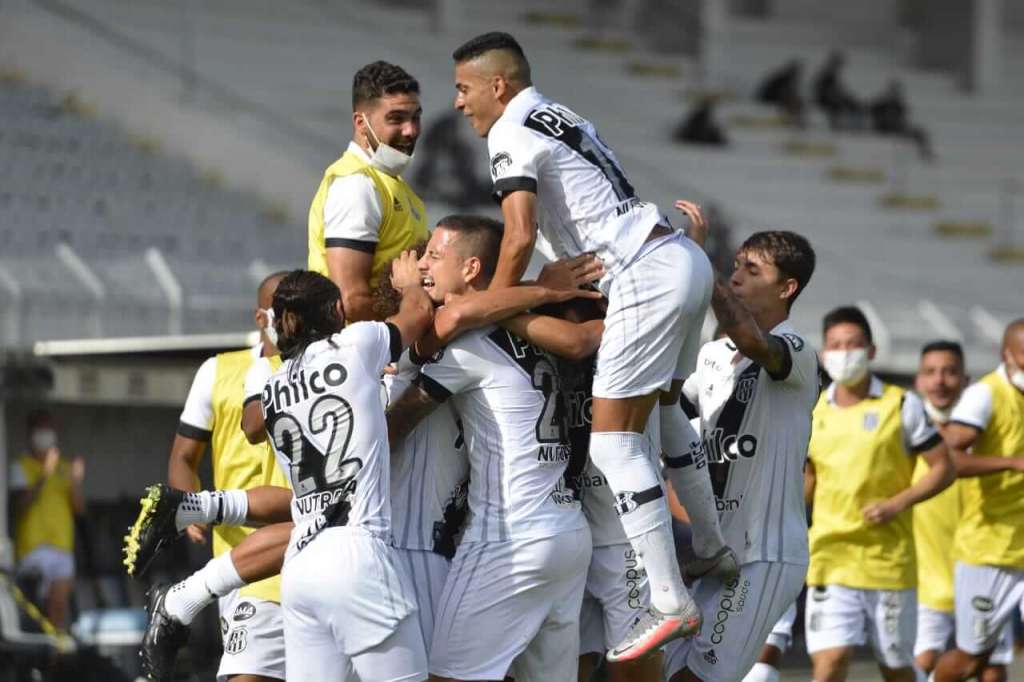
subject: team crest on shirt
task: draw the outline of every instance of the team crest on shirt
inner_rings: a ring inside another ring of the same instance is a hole
[[[246,649],[247,643],[247,627],[240,627],[233,630],[227,635],[224,647],[225,653],[234,655],[242,652]]]
[[[735,394],[737,400],[741,403],[745,404],[749,402],[754,395],[757,383],[757,375],[751,376],[742,376],[736,385]]]
[[[874,431],[878,427],[879,419],[879,414],[876,412],[869,412],[864,414],[863,421],[863,427],[865,431]]]
[[[503,173],[506,169],[512,165],[512,157],[506,152],[499,152],[491,158],[490,165],[492,178],[496,178]]]

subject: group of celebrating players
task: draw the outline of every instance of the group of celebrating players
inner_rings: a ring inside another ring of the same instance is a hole
[[[916,608],[913,537],[908,508],[948,487],[962,458],[975,461],[973,498],[963,494],[962,519],[977,517],[962,560],[981,560],[973,579],[957,575],[957,648],[940,661],[935,679],[963,679],[986,666],[1002,625],[1024,592],[1024,513],[1024,478],[1008,464],[1024,446],[1024,322],[1007,330],[1006,365],[982,382],[961,423],[954,411],[948,448],[924,411],[948,408],[879,381],[869,374],[870,326],[855,309],[839,309],[825,321],[825,364],[834,384],[822,394],[818,354],[788,322],[789,310],[812,276],[816,256],[806,238],[787,231],[756,232],[739,247],[732,276],[718,280],[702,248],[706,225],[699,206],[681,200],[685,231],[637,196],[618,161],[588,120],[536,91],[523,50],[509,34],[488,32],[454,51],[456,107],[488,142],[490,172],[504,223],[473,215],[448,215],[428,233],[424,205],[402,178],[420,131],[419,85],[402,67],[375,61],[356,72],[353,85],[353,139],[344,155],[327,169],[309,212],[309,269],[268,276],[258,290],[259,346],[210,358],[198,370],[171,450],[168,483],[151,486],[124,547],[129,574],[143,574],[156,554],[183,533],[198,543],[212,524],[214,559],[179,584],[152,589],[142,663],[152,679],[169,680],[194,618],[217,600],[225,652],[217,676],[234,680],[454,681],[585,682],[604,655],[611,681],[778,680],[775,662],[801,590],[808,581],[808,641],[819,682],[843,679],[851,648],[871,638],[887,680],[914,679],[903,624]],[[539,229],[558,255],[532,282],[523,281]],[[669,505],[679,500],[692,530],[691,547],[676,547]],[[208,443],[212,448],[215,491],[198,491],[197,469]],[[700,346],[707,307],[713,307],[720,338]],[[816,501],[810,552],[804,495]],[[914,454],[926,463],[911,484]]]

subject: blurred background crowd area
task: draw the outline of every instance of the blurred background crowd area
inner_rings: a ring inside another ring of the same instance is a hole
[[[618,155],[642,197],[668,209],[675,198],[695,199],[710,212],[712,260],[728,271],[734,246],[757,229],[791,229],[809,236],[819,256],[814,280],[795,308],[794,325],[817,341],[823,313],[839,304],[855,303],[869,316],[879,353],[874,366],[885,377],[909,383],[922,343],[940,337],[963,343],[969,371],[977,377],[994,365],[1004,325],[1020,313],[1019,292],[1024,280],[1024,4],[1010,0],[864,0],[854,3],[801,0],[296,0],[0,0],[0,462],[13,459],[27,448],[29,413],[46,404],[56,416],[64,455],[86,457],[82,491],[89,511],[78,519],[73,618],[92,609],[139,605],[144,587],[124,579],[117,550],[142,485],[165,477],[166,453],[195,368],[210,353],[249,344],[254,285],[269,272],[305,265],[307,209],[324,167],[340,155],[350,135],[349,79],[358,67],[377,58],[401,64],[421,81],[425,127],[408,177],[435,219],[456,210],[500,215],[490,198],[485,146],[453,110],[451,49],[473,34],[496,29],[512,32],[527,50],[538,88],[591,118]],[[207,548],[181,545],[153,573],[157,581],[205,560]],[[210,637],[193,637],[195,660],[216,660],[219,642],[212,622]],[[0,532],[10,527],[7,504],[0,511]]]

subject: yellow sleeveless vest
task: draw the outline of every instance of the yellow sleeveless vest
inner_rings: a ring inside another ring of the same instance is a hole
[[[56,472],[45,481],[32,504],[18,515],[15,534],[16,556],[20,560],[40,545],[48,545],[70,553],[74,547],[74,515],[70,499],[71,482],[67,462],[61,459]],[[22,468],[29,487],[33,487],[43,475],[43,463],[28,454],[19,457],[18,465]]]
[[[371,166],[353,152],[346,151],[342,157],[328,167],[311,204],[308,221],[308,269],[329,277],[326,261],[324,207],[329,187],[334,179],[358,173],[365,175],[373,182],[381,202],[382,216],[377,245],[374,254],[370,282],[371,289],[375,289],[382,270],[403,251],[429,238],[424,204],[401,177],[393,177]]]
[[[885,524],[869,524],[863,519],[862,510],[868,504],[890,498],[911,484],[913,458],[905,451],[902,435],[901,409],[904,391],[896,386],[883,385],[883,392],[877,399],[869,396],[853,407],[841,408],[829,403],[827,393],[823,393],[814,411],[809,455],[816,472],[812,526],[809,535],[811,555],[807,578],[808,585],[836,584],[859,589],[897,590],[914,588],[917,582],[911,510],[905,511]]]
[[[960,496],[957,480],[951,486],[932,498],[918,504],[912,508],[914,535],[918,568],[918,603],[936,611],[951,612],[955,610],[953,585],[954,577],[954,562],[951,551],[960,515]],[[914,472],[912,482],[916,483],[930,468],[924,458],[918,458]]]
[[[976,565],[991,565],[1024,570],[1024,473],[1007,471],[988,475],[960,479],[962,514],[957,530],[953,553],[956,560]],[[1002,372],[996,370],[978,381],[990,387],[992,398],[992,414],[988,426],[983,430],[970,450],[979,455],[1010,457],[1019,456],[1024,452],[1024,395],[1008,382]]]
[[[281,473],[271,449],[267,443],[252,445],[246,439],[241,427],[244,397],[244,385],[246,373],[255,360],[251,348],[217,355],[215,380],[212,399],[214,415],[214,427],[211,439],[214,489],[246,489],[264,485],[290,487],[287,478]],[[213,555],[218,556],[238,545],[254,528],[213,526]],[[280,577],[275,577],[242,587],[240,595],[280,602]],[[281,364],[280,356],[268,358],[275,371]]]

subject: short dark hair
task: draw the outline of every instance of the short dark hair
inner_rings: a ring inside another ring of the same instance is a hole
[[[459,234],[461,240],[465,240],[465,248],[459,251],[466,257],[474,256],[480,259],[484,277],[490,279],[494,275],[499,256],[503,232],[503,224],[486,216],[454,214],[443,218],[438,222],[438,226],[450,230]]]
[[[950,340],[935,340],[924,345],[921,351],[921,356],[934,352],[949,352],[956,356],[962,367],[966,363],[962,346],[959,342]]]
[[[329,336],[343,328],[344,322],[338,314],[336,303],[341,297],[340,290],[332,280],[316,272],[307,270],[294,270],[286,275],[278,285],[273,297],[274,322],[279,338],[278,347],[283,358],[301,357],[308,345]],[[289,331],[283,327],[286,313],[295,314],[295,327]]]
[[[873,337],[870,325],[867,318],[861,310],[855,306],[841,306],[832,310],[824,317],[823,324],[823,336],[825,336],[830,329],[840,324],[854,324],[862,329],[869,344],[873,344]]]
[[[456,63],[472,60],[488,52],[495,50],[509,50],[515,53],[525,61],[526,57],[520,44],[511,34],[504,32],[489,32],[477,36],[464,43],[453,52],[453,58]]]
[[[757,253],[770,260],[778,269],[783,277],[795,279],[799,288],[787,302],[790,307],[809,282],[815,269],[816,255],[808,240],[801,235],[790,231],[761,231],[753,234],[744,241],[738,249],[738,253],[751,252]]]
[[[30,431],[40,426],[52,424],[53,419],[51,413],[45,409],[35,409],[28,414],[26,420],[27,426]]]
[[[414,93],[418,95],[420,91],[418,81],[401,67],[384,61],[376,61],[366,65],[357,71],[353,79],[352,92],[352,101],[353,111],[357,110],[359,106],[388,95]]]

